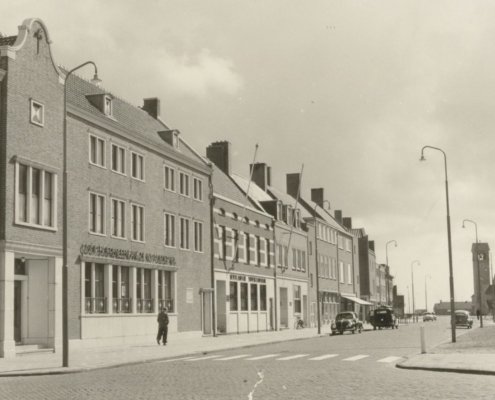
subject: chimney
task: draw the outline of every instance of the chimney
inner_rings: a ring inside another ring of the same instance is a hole
[[[271,167],[269,166],[267,166],[267,185],[270,186],[272,185],[271,180]]]
[[[368,242],[369,248],[370,250],[374,252],[375,250],[375,244],[373,240],[372,240]]]
[[[160,116],[160,100],[157,98],[146,98],[148,99],[144,99],[144,104],[142,108],[145,111],[151,116],[156,119]]]
[[[230,176],[231,174],[231,143],[227,141],[219,141],[213,143],[207,147],[206,152],[207,158],[211,161],[220,169],[226,174]]]
[[[286,190],[287,194],[288,194],[295,198],[297,197],[301,180],[300,177],[300,173],[292,173],[290,174],[286,174]]]
[[[257,163],[255,164],[250,164],[250,176],[252,170],[252,181],[257,185],[264,191],[266,191],[271,179],[270,175],[271,173],[271,168],[264,163]]]
[[[335,210],[334,215],[335,215],[335,219],[338,223],[343,224],[342,217],[342,210]]]
[[[349,228],[347,229],[352,229],[352,218],[350,217],[344,217],[343,219],[343,223],[344,227]]]
[[[319,207],[323,208],[324,204],[324,189],[322,188],[312,188],[311,191],[311,199],[314,203],[318,204]]]

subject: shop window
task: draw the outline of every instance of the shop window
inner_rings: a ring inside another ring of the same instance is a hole
[[[251,311],[258,311],[258,285],[256,284],[250,284],[250,293]]]
[[[151,270],[146,268],[137,268],[137,300],[136,304],[138,313],[150,313],[154,312],[153,307],[153,303],[151,287]]]
[[[106,313],[105,281],[104,278],[104,265],[97,263],[91,263],[85,262],[85,312],[90,314],[97,313]]]
[[[266,285],[259,285],[259,289],[260,295],[259,294],[260,304],[260,311],[267,311],[267,302]]]
[[[166,307],[169,313],[175,313],[173,288],[172,282],[173,276],[173,272],[169,271],[158,271],[158,283],[159,309]]]
[[[247,311],[248,309],[248,283],[242,282],[240,284],[240,301],[241,311]]]
[[[230,282],[230,311],[238,311],[238,283],[236,282]]]

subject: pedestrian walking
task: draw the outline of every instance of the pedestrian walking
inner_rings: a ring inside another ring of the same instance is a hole
[[[158,315],[157,321],[158,323],[158,332],[156,340],[157,340],[157,344],[160,345],[160,341],[162,340],[163,345],[166,345],[167,343],[168,330],[169,318],[167,312],[167,308],[163,307]]]
[[[478,309],[476,310],[477,320],[481,319],[480,318],[480,310]]]

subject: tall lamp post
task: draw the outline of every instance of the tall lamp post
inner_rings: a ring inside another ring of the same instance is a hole
[[[67,82],[69,77],[77,70],[89,64],[93,65],[95,72],[91,83],[98,84],[102,81],[98,78],[97,67],[93,61],[88,61],[72,69],[65,75],[64,86],[64,90],[63,127],[63,202],[62,206],[63,210],[63,257],[62,280],[62,349],[63,367],[69,367],[69,348],[68,325],[68,228],[68,222],[67,218],[68,214],[68,191],[67,187],[68,181],[67,158]]]
[[[477,224],[475,221],[468,219],[464,219],[462,223],[462,228],[465,228],[465,223],[467,222],[472,223],[475,227],[476,250],[477,271],[478,291],[479,314],[480,322],[480,327],[483,328],[483,321],[482,304],[481,283],[480,273],[479,256],[477,255],[478,243],[478,233]]]
[[[414,260],[411,264],[411,275],[412,293],[412,304],[413,322],[416,318],[415,311],[415,304],[414,285],[414,281],[413,268],[414,264],[420,265],[420,261],[418,260]]]
[[[317,303],[317,331],[319,335],[321,332],[321,328],[320,307],[320,302],[319,279],[319,265],[317,245],[318,238],[317,231],[317,227],[316,208],[318,207],[318,203],[314,205],[313,212],[315,231],[315,265],[316,281]],[[327,203],[330,210],[330,204],[327,200],[323,200],[322,207]]]
[[[427,274],[425,274],[425,310],[427,313],[428,309],[428,305],[427,288],[427,278],[431,278],[431,275]]]
[[[451,231],[450,222],[449,197],[448,187],[447,164],[447,157],[445,152],[441,149],[436,147],[428,146],[424,146],[421,151],[421,156],[420,161],[425,161],[424,153],[425,149],[430,149],[439,151],[443,154],[444,158],[445,178],[446,200],[447,222],[448,247],[449,265],[449,275],[450,297],[451,330],[451,334],[452,342],[456,342],[455,315],[454,290],[453,266],[452,257]]]

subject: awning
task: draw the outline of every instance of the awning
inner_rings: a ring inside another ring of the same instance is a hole
[[[350,296],[342,295],[340,296],[346,299],[354,302],[358,304],[365,305],[374,305],[374,304],[361,299],[354,296]]]

